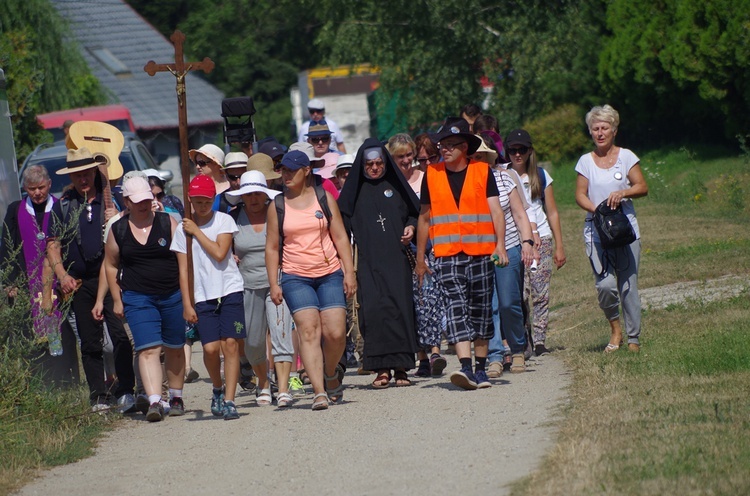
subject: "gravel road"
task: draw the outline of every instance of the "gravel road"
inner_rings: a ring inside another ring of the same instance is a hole
[[[300,399],[288,410],[255,406],[254,396],[241,392],[236,399],[241,418],[230,422],[210,414],[210,384],[203,369],[199,346],[194,346],[193,365],[201,374],[201,379],[185,388],[186,415],[151,424],[138,413],[102,439],[93,457],[43,472],[18,493],[22,495],[165,495],[304,494],[363,495],[414,494],[506,495],[509,484],[534,470],[552,444],[554,419],[565,397],[570,378],[561,360],[553,354],[531,359],[527,373],[519,374],[506,373],[487,390],[463,391],[451,385],[446,377],[414,380],[414,386],[376,390],[367,387],[374,376],[358,376],[355,371],[347,372],[345,402],[320,412],[311,411],[312,394]],[[447,372],[459,369],[456,357],[449,355]]]

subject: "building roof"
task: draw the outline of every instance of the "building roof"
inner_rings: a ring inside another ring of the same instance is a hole
[[[158,63],[174,63],[174,46],[123,0],[51,0],[62,17],[68,21],[83,55],[93,74],[112,97],[112,103],[121,103],[129,108],[136,127],[140,130],[178,128],[178,113],[175,86],[175,77],[169,73],[158,73],[152,77],[142,69],[150,59]],[[221,109],[222,93],[212,85],[191,71],[185,76],[188,110],[188,122],[190,126],[222,124]],[[190,42],[189,35],[186,44]]]

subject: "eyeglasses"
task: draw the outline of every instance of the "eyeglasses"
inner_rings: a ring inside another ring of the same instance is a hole
[[[204,167],[208,165],[211,165],[213,162],[206,160],[202,160],[198,159],[194,161],[197,167]]]
[[[382,159],[377,159],[373,160],[367,161],[365,163],[365,167],[368,168],[377,167],[381,167],[385,164],[384,163]]]
[[[465,143],[464,141],[460,141],[462,142],[450,143],[441,143],[438,145],[441,152],[446,151],[450,152],[452,151],[459,146]]]
[[[226,174],[226,176],[229,180],[236,181],[242,178],[241,177],[240,175],[234,175]]]
[[[426,158],[417,158],[417,162],[420,164],[427,164],[432,163],[436,158],[437,160],[437,155],[432,155]]]
[[[507,151],[510,156],[518,154],[522,155],[526,154],[529,150],[529,148],[528,147],[522,146],[523,147],[512,148],[508,148]]]
[[[318,137],[309,137],[310,142],[313,143],[326,143],[330,142],[331,138],[330,136],[322,136]]]

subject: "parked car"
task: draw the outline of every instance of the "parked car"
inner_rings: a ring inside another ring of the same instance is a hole
[[[52,180],[51,193],[59,198],[70,181],[68,175],[57,175],[56,171],[66,167],[67,148],[62,140],[51,144],[43,144],[39,146],[26,158],[19,173],[19,179],[27,166],[40,164],[46,167]],[[124,133],[124,145],[119,157],[125,173],[134,170],[156,169],[160,176],[166,183],[165,192],[170,194],[170,182],[173,178],[173,173],[168,170],[161,170],[156,161],[143,143],[132,133]]]
[[[111,105],[79,108],[53,112],[38,115],[37,118],[41,126],[51,132],[55,140],[63,140],[65,136],[63,129],[64,121],[81,121],[83,120],[105,122],[110,124],[123,132],[130,132],[135,133],[136,130],[129,110],[126,106],[118,104]]]

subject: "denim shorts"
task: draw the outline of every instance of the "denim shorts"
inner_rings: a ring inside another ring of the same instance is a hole
[[[125,316],[131,331],[136,351],[162,345],[169,348],[182,348],[185,343],[185,321],[183,317],[183,308],[181,292],[178,290],[170,294],[164,295],[151,295],[133,291],[123,291],[122,296]]]
[[[333,308],[339,308],[346,309],[346,299],[343,286],[343,271],[340,269],[328,275],[314,278],[299,276],[282,272],[281,285],[284,299],[292,314],[304,309],[313,308],[321,311]]]
[[[223,338],[245,339],[246,335],[246,329],[243,299],[243,292],[235,292],[218,299],[214,299],[196,303],[195,308],[198,318],[200,340],[203,345],[217,341]]]

